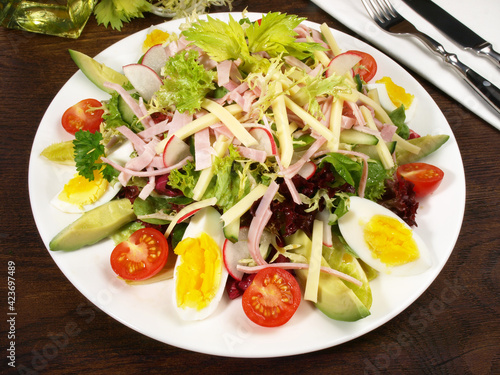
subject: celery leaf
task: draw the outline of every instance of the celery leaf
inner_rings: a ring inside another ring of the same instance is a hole
[[[146,0],[100,0],[94,9],[94,14],[99,25],[102,24],[106,27],[110,25],[112,29],[121,30],[124,22],[128,22],[134,18],[143,18],[143,12],[151,11],[151,4]]]

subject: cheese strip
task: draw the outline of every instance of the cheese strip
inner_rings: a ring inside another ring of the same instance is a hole
[[[286,107],[298,116],[303,122],[311,127],[328,141],[333,141],[334,137],[333,133],[313,116],[306,111],[304,109],[294,102],[287,96],[284,97],[285,101]]]
[[[172,134],[169,133],[168,137],[164,138],[161,142],[158,143],[155,149],[157,154],[163,153],[165,146],[168,142],[170,138],[174,135],[183,140],[199,131],[209,127],[219,122],[221,120],[215,115],[210,113],[196,119],[182,127]],[[242,112],[244,110],[237,104],[233,104],[226,107],[225,106],[225,110],[234,116]]]
[[[211,166],[201,171],[199,178],[193,190],[193,200],[199,201],[203,196],[214,175],[214,167],[212,162]],[[215,155],[212,155],[212,159],[216,156],[222,158],[225,154],[231,144],[231,140],[224,135],[220,135],[214,144]]]
[[[376,146],[375,146],[380,157],[382,163],[385,169],[390,169],[394,167],[394,161],[392,156],[388,149],[386,144],[379,134],[377,137],[379,141]],[[379,131],[374,121],[370,111],[366,106],[361,106],[360,108],[364,118],[368,127],[374,130]]]
[[[205,98],[202,102],[201,107],[205,109],[215,116],[231,131],[233,135],[247,147],[256,146],[258,142],[250,134],[240,122],[240,121],[233,116],[226,108],[217,103],[213,101]]]
[[[217,202],[217,197],[213,197],[202,201],[195,202],[190,204],[179,211],[169,225],[164,235],[167,239],[169,235],[170,235],[174,228],[176,224],[190,214],[194,214],[199,209],[210,206],[214,206]]]
[[[328,149],[332,152],[336,152],[339,148],[341,127],[342,121],[342,112],[343,108],[344,100],[339,98],[333,102],[332,107],[330,114],[330,118],[329,125],[331,131],[333,135],[333,140],[328,142]]]
[[[317,299],[322,257],[323,222],[319,220],[314,220],[313,225],[311,251],[309,261],[309,266],[306,284],[304,294],[304,299],[317,303]]]
[[[256,188],[252,189],[247,195],[240,200],[233,206],[229,209],[221,216],[221,220],[224,222],[224,226],[227,226],[235,220],[239,218],[252,207],[253,203],[259,199],[264,195],[267,190],[267,186],[260,184]]]
[[[323,36],[325,39],[332,52],[335,56],[339,55],[341,52],[341,50],[336,41],[329,27],[328,27],[326,23],[323,23],[320,27],[320,31],[322,32]]]
[[[286,168],[290,165],[294,152],[287,112],[285,102],[284,95],[279,95],[284,91],[280,81],[275,81],[277,97],[272,102],[272,106],[276,127],[276,131],[279,142],[280,157],[282,165]]]

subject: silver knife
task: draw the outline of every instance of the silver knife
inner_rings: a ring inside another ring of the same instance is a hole
[[[424,18],[459,45],[466,49],[471,49],[479,55],[489,58],[496,66],[500,68],[500,54],[494,50],[491,44],[474,32],[436,4],[430,0],[402,0]]]

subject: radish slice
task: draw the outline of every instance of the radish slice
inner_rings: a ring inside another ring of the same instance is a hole
[[[168,58],[166,51],[161,44],[157,44],[159,45],[152,46],[144,55],[142,60],[142,64],[150,68],[156,72],[160,77],[161,73],[161,69],[165,66]]]
[[[173,135],[168,141],[164,148],[163,155],[163,160],[165,167],[169,167],[178,163],[182,160],[191,155],[189,146],[177,136]]]
[[[305,163],[298,172],[299,175],[307,180],[309,180],[314,174],[317,168],[315,163],[311,161],[309,161]]]
[[[142,64],[130,64],[123,67],[124,74],[128,79],[133,86],[142,97],[145,101],[150,101],[153,96],[155,92],[159,90],[162,84],[162,81],[158,74],[154,70],[147,66]]]
[[[328,66],[326,73],[326,78],[334,74],[341,76],[350,70],[361,60],[361,56],[349,52],[345,52],[333,58]]]
[[[189,212],[185,215],[180,218],[179,218],[177,222],[180,223],[184,221],[193,215],[201,209],[194,209],[193,211]]]
[[[241,228],[239,234],[239,240],[235,243],[234,243],[227,239],[225,240],[223,250],[223,257],[225,266],[231,276],[237,281],[241,281],[244,274],[245,273],[237,269],[240,260],[245,259],[251,258],[248,245],[248,228]]]
[[[273,136],[270,131],[264,128],[258,127],[250,129],[249,133],[257,140],[258,144],[252,147],[258,150],[265,151],[268,156],[277,155],[277,146]]]

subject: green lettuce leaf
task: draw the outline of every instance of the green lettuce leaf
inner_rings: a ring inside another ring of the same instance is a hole
[[[205,70],[204,66],[198,63],[198,52],[193,50],[179,52],[168,60],[163,71],[164,76],[163,83],[160,89],[155,95],[155,106],[162,108],[166,108],[175,106],[178,111],[182,113],[187,111],[192,114],[201,109],[201,104],[206,95],[216,87],[213,81],[216,76],[216,72],[211,70],[209,71]]]
[[[397,129],[396,133],[404,139],[408,139],[408,138],[410,134],[409,128],[405,123],[406,117],[405,110],[403,105],[402,105],[388,114],[394,124],[395,125],[396,125],[398,129]]]
[[[183,196],[179,197],[156,196],[150,195],[145,200],[138,198],[134,199],[133,209],[137,217],[147,215],[154,214],[160,212],[173,215],[177,212],[176,209],[179,205],[185,205],[191,203],[192,199]],[[169,221],[156,218],[141,218],[142,221],[153,224],[159,224],[161,225],[170,223]]]
[[[359,186],[359,183],[362,171],[362,164],[356,161],[345,155],[337,153],[330,153],[322,159],[319,165],[320,169],[326,162],[331,164],[334,168],[338,175],[346,182],[352,186],[355,187]]]
[[[370,159],[368,162],[368,173],[367,182],[365,190],[365,198],[375,201],[379,199],[383,195],[385,191],[385,181],[387,178],[391,178],[392,172],[391,170],[386,170],[381,162],[377,160]]]

